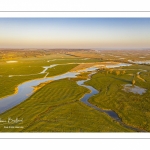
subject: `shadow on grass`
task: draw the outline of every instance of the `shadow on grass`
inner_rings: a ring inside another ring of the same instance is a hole
[[[112,77],[111,78],[121,81],[131,84],[132,84],[132,81],[120,78]]]

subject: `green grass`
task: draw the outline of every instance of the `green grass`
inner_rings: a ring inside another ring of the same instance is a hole
[[[39,73],[43,70],[42,66],[48,65],[47,61],[45,60],[35,60],[37,61],[31,60],[26,61],[24,60],[18,60],[18,62],[16,63],[10,63],[10,64],[3,61],[4,62],[0,62],[0,75],[3,75],[1,76],[0,77],[0,87],[1,91],[0,93],[0,97],[6,96],[14,93],[17,86],[17,85],[26,81],[38,78],[42,78],[46,75],[44,74],[37,74]],[[9,77],[9,75],[27,75],[25,76],[17,76]],[[30,74],[34,74],[32,75],[30,77]]]
[[[142,95],[135,94],[130,92],[131,93],[128,93],[122,90],[123,86],[122,85],[131,83],[133,77],[127,74],[131,73],[135,74],[135,71],[128,70],[124,75],[116,75],[115,72],[106,74],[106,71],[99,71],[97,74],[93,75],[92,79],[91,80],[86,82],[86,84],[93,86],[95,88],[100,91],[100,93],[92,97],[91,97],[89,101],[93,104],[96,105],[101,108],[114,110],[120,117],[124,123],[143,129],[150,131],[150,109],[149,111],[150,105],[150,96],[149,98],[150,92],[150,77],[148,72],[142,72],[141,77],[145,79],[147,81],[145,82],[142,81],[136,77],[135,78],[135,85],[142,87],[147,89],[147,92]],[[127,69],[150,69],[146,66],[142,65],[143,66],[136,66],[124,67]],[[140,70],[136,70],[137,73]]]
[[[50,68],[45,72],[49,72],[48,76],[47,77],[53,76],[65,73],[69,71],[73,68],[77,66],[77,64],[70,64],[66,65],[59,65],[52,68]]]
[[[11,75],[20,75],[35,74],[40,73],[43,69],[44,66],[49,66],[53,64],[62,64],[67,65],[67,63],[73,63],[88,62],[92,62],[94,61],[95,63],[95,60],[90,60],[74,59],[67,59],[65,60],[57,59],[54,61],[48,61],[52,59],[32,59],[34,60],[30,59],[27,60],[25,59],[21,60],[16,60],[19,62],[15,63],[6,63],[5,61],[1,62],[0,63],[0,75],[6,76]],[[75,65],[73,64],[69,64],[68,67]]]
[[[43,66],[49,66],[53,64],[61,64],[63,65],[59,65],[53,68],[48,69],[47,72],[49,72],[49,73],[48,77],[57,75],[62,74],[70,70],[76,66],[78,65],[76,64],[68,64],[66,63],[71,63],[90,62],[94,62],[98,60],[94,59],[90,59],[86,60],[71,58],[59,58],[54,61],[50,61],[50,60],[54,60],[56,58],[47,57],[43,58],[32,58],[14,59],[19,62],[15,63],[6,63],[6,61],[2,60],[0,62],[0,87],[1,91],[0,94],[0,98],[5,96],[13,94],[17,85],[29,80],[30,80],[43,77],[47,74],[37,74],[44,70]],[[9,77],[9,75],[27,75],[25,76],[17,76]],[[32,74],[31,76],[29,75]]]
[[[24,122],[19,125],[24,127],[23,129],[5,129],[3,124],[0,125],[0,131],[3,132],[127,132],[132,131],[123,127],[119,124],[111,119],[110,117],[105,114],[95,110],[87,106],[79,101],[83,94],[89,92],[86,88],[77,85],[75,81],[71,80],[63,79],[64,80],[55,81],[48,84],[39,90],[28,99],[17,106],[0,115],[0,118],[5,119],[8,117],[14,118],[18,117],[19,118],[23,118]],[[20,126],[17,124],[13,124],[10,126],[16,126],[14,125]]]
[[[21,76],[17,77],[0,77],[0,90],[1,90],[0,94],[0,98],[4,97],[5,96],[13,94],[15,92],[15,88],[20,84],[29,80],[35,79],[38,78],[42,78],[45,76],[42,74],[38,75],[31,76],[19,77]]]
[[[124,67],[122,68],[133,69],[141,69],[150,71],[150,66],[146,65],[142,65],[134,64],[132,66]]]
[[[9,132],[20,132],[18,131],[25,132],[125,132],[130,131],[112,120],[110,117],[103,113],[97,111],[87,106],[78,100],[88,91],[86,88],[77,86],[75,81],[78,80],[87,78],[88,73],[83,73],[76,78],[68,80],[66,79],[53,82],[48,84],[39,90],[28,99],[12,109],[0,115],[0,118],[4,119],[10,117],[16,118],[17,117],[24,119],[23,125],[25,129],[4,129],[2,124],[0,124],[0,131]],[[119,70],[119,68],[113,69],[113,73],[107,73],[107,70],[101,71],[94,75],[93,75],[91,80],[85,83],[88,84],[100,91],[100,93],[90,98],[90,102],[95,105],[101,108],[114,110],[126,124],[150,131],[150,95],[150,67],[146,65],[133,65],[126,67],[120,67],[123,69],[136,69],[134,70],[128,70],[123,74],[116,75],[116,70]],[[54,61],[48,61],[56,58],[54,57],[34,58],[18,59],[18,63],[9,64],[4,61],[0,61],[0,84],[0,97],[6,96],[14,93],[15,89],[17,85],[23,82],[34,79],[44,77],[46,73],[44,74],[38,74],[43,70],[43,66],[48,66],[54,64],[63,64],[57,66],[53,68],[48,69],[49,75],[47,76],[53,76],[61,74],[66,72],[78,65],[76,64],[66,64],[69,63],[97,62],[101,60],[97,59],[92,59],[84,60],[81,58],[70,58],[67,56],[64,60],[60,60],[64,58],[60,58]],[[148,89],[146,93],[142,95],[139,95],[131,93],[127,93],[122,90],[123,86],[121,85],[131,83],[134,74],[135,76],[135,85]],[[136,77],[136,73],[140,70],[139,69],[147,70],[147,72],[141,72],[140,76],[147,82],[144,82]],[[7,77],[10,75],[21,75],[36,74],[29,76],[23,76]]]
[[[20,84],[26,81],[39,78],[43,78],[46,74],[37,74],[39,73],[44,69],[43,66],[48,66],[52,64],[52,61],[51,63],[44,59],[45,60],[36,59],[38,60],[21,60],[16,63],[10,63],[10,64],[5,62],[1,62],[0,71],[0,75],[3,75],[1,76],[0,77],[0,87],[1,91],[0,94],[0,98],[14,93],[15,92],[15,88]],[[72,65],[66,65],[56,66],[54,70],[54,68],[52,68],[48,71],[50,71],[49,77],[50,76],[58,75],[64,73],[68,71],[77,65],[73,64],[70,64]],[[17,76],[9,77],[9,75],[27,75],[25,76]],[[33,75],[30,75],[31,74]]]
[[[50,65],[49,64],[46,60],[25,60],[27,61],[23,60],[21,60],[16,63],[11,63],[1,62],[0,65],[0,75],[6,76],[11,75],[21,75],[32,74],[36,74],[42,71],[44,69],[41,67],[46,66]]]

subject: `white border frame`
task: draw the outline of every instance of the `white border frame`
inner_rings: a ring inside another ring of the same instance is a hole
[[[17,11],[13,12],[9,11],[1,11],[0,14],[0,18],[91,18],[89,17],[98,18],[150,18],[150,11],[132,12],[131,11],[129,12],[122,11],[118,12],[114,11],[113,12],[107,11],[101,11],[103,12],[97,11],[89,11],[84,12],[80,11],[74,12],[76,11],[52,11],[54,12],[46,11],[35,11],[37,12],[29,11]],[[150,139],[150,133],[107,133],[109,132],[103,133],[56,133],[29,133],[31,132],[25,133],[17,133],[13,132],[11,133],[7,133],[1,132],[0,135],[0,139]]]
[[[30,11],[12,11],[14,12],[8,11],[0,11],[0,18],[33,18],[31,17],[38,18],[71,18],[91,18],[89,17],[98,18],[131,18],[149,18],[150,16],[150,11],[133,12],[121,11],[111,11],[113,12],[107,11],[85,11],[87,12],[79,11],[75,12],[75,11],[42,11],[34,11],[36,12]]]

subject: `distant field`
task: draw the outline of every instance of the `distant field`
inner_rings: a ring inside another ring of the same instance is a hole
[[[53,76],[65,73],[69,71],[73,68],[77,66],[77,64],[67,64],[69,65],[63,64],[65,65],[59,65],[49,69],[46,71],[49,73],[47,77]]]
[[[65,73],[78,65],[79,64],[67,64],[70,63],[78,63],[85,62],[83,63],[90,62],[95,62],[98,60],[92,59],[85,60],[81,59],[73,58],[71,56],[67,56],[67,58],[62,58],[55,54],[55,58],[52,57],[54,57],[54,53],[51,57],[51,55],[43,58],[32,58],[14,59],[18,62],[12,63],[8,63],[6,62],[11,60],[1,60],[0,63],[0,87],[1,91],[0,94],[0,98],[14,93],[17,86],[19,84],[26,81],[39,78],[43,78],[46,74],[47,72],[49,73],[47,77],[53,76]],[[43,66],[49,66],[53,64],[64,64],[60,66],[59,65],[53,68],[48,69],[46,73],[44,74],[39,74],[40,72],[44,70]],[[11,75],[13,75],[12,77],[8,77]]]

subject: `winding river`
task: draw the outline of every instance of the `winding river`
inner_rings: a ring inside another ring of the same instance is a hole
[[[0,99],[0,114],[3,113],[8,110],[19,104],[24,101],[32,95],[34,91],[34,86],[37,86],[42,83],[49,81],[53,81],[62,79],[67,78],[76,78],[76,76],[80,74],[82,71],[87,72],[87,71],[91,71],[91,74],[90,74],[88,79],[87,80],[83,80],[77,81],[77,84],[80,86],[82,86],[90,90],[91,91],[90,93],[86,93],[81,99],[82,102],[91,107],[101,112],[105,113],[111,117],[113,119],[118,122],[123,126],[127,128],[131,129],[138,132],[144,132],[144,130],[141,130],[137,128],[132,127],[128,125],[124,124],[117,114],[117,113],[113,112],[115,111],[110,110],[106,110],[99,108],[92,104],[88,102],[88,99],[94,95],[100,93],[96,89],[91,86],[85,85],[84,82],[88,81],[94,73],[97,73],[94,71],[98,69],[95,67],[90,67],[90,68],[77,72],[68,72],[64,74],[52,77],[49,77],[38,79],[33,80],[29,81],[23,83],[18,86],[18,91],[17,93]]]
[[[52,77],[44,78],[37,79],[29,81],[23,83],[18,86],[18,91],[17,93],[0,99],[0,114],[10,109],[19,104],[25,100],[32,95],[34,90],[34,86],[38,86],[38,85],[47,81],[53,81],[62,79],[67,78],[76,78],[76,74],[77,75],[80,73],[73,72],[70,72],[60,75]]]
[[[98,107],[92,104],[88,101],[90,97],[92,97],[94,95],[99,93],[99,91],[98,91],[94,88],[92,86],[86,85],[83,83],[85,82],[91,79],[89,78],[96,72],[94,72],[90,74],[88,79],[87,80],[83,80],[77,81],[77,83],[80,87],[81,86],[85,87],[90,90],[90,93],[86,93],[81,99],[82,102],[91,107],[101,112],[105,113],[113,119],[118,122],[123,126],[126,128],[133,130],[137,132],[145,132],[144,130],[140,129],[127,125],[126,124],[122,122],[121,118],[119,118],[118,114],[115,112],[111,110],[105,110]]]

